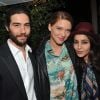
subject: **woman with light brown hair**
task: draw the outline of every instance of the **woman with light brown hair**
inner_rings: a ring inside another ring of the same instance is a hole
[[[51,16],[50,20],[48,24],[48,29],[50,33],[50,36],[43,41],[36,52],[37,63],[38,65],[40,78],[39,79],[41,84],[40,85],[40,91],[42,91],[42,100],[79,100],[78,97],[77,81],[77,77],[75,71],[75,57],[74,50],[72,47],[72,46],[67,40],[71,33],[72,25],[73,21],[71,15],[65,11],[55,11]]]

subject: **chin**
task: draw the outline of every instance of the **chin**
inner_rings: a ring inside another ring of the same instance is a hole
[[[59,46],[62,46],[64,44],[62,43],[58,43]]]
[[[78,57],[83,58],[85,56],[81,55],[77,55]]]
[[[60,45],[63,45],[64,42],[59,42],[56,44]]]
[[[25,43],[27,42],[17,42],[19,41],[15,42],[15,44],[21,47],[27,44]]]

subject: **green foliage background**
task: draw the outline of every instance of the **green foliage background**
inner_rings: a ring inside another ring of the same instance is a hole
[[[49,0],[45,3],[41,4],[42,3],[38,4],[39,3],[35,4],[32,4],[32,2],[21,4],[19,5],[24,5],[30,10],[32,19],[32,29],[31,33],[32,33],[30,38],[29,40],[29,44],[34,48],[38,46],[40,41],[48,34],[49,34],[48,29],[47,29],[49,17],[50,17],[52,12],[56,9],[62,8],[66,9],[66,0]],[[6,40],[8,36],[8,34],[5,29],[4,26],[4,17],[6,9],[10,6],[3,6],[5,7],[0,7],[0,45],[4,43]]]

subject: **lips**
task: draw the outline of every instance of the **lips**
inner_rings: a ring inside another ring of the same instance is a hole
[[[77,51],[77,54],[83,54],[83,51]]]
[[[27,35],[23,34],[19,35],[15,36],[17,37],[29,37]]]
[[[27,35],[23,34],[19,35],[17,35],[17,38],[22,39],[27,39],[29,37]]]
[[[26,41],[27,39],[27,37],[25,36],[20,36],[19,35],[18,40]]]
[[[64,38],[59,38],[60,41],[64,41]]]

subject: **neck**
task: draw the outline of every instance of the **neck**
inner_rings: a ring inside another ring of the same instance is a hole
[[[87,55],[85,58],[84,56],[84,59],[85,63],[89,63],[89,59]]]
[[[61,52],[62,48],[62,45],[57,45],[59,44],[54,43],[51,41],[50,40],[50,44],[52,48],[55,55],[59,56]]]
[[[26,55],[25,46],[27,45],[19,46],[16,44],[10,39],[11,44],[13,45],[20,50],[21,50],[23,55],[26,61]]]

